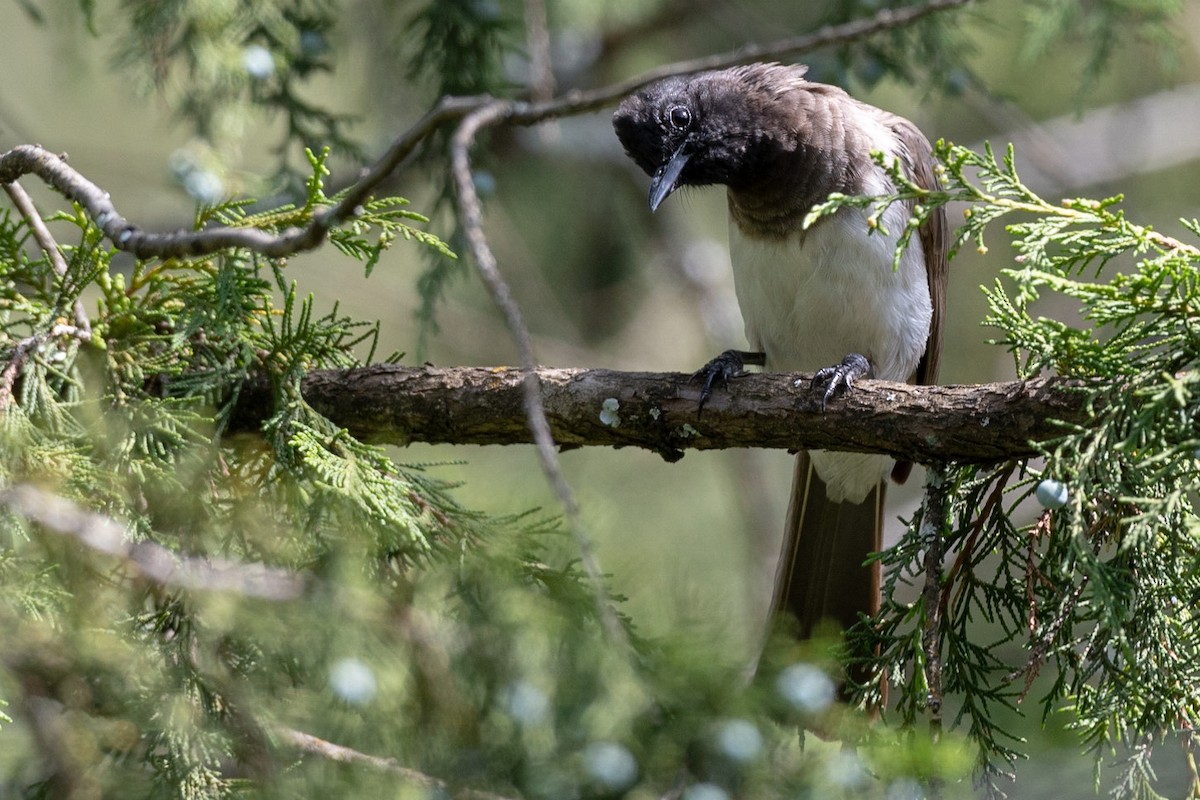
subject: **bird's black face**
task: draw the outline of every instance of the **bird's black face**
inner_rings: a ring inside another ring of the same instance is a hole
[[[614,129],[627,153],[651,178],[649,202],[654,211],[673,191],[682,186],[746,183],[756,177],[757,168],[781,148],[769,125],[775,113],[764,100],[730,70],[687,77],[673,77],[652,85],[624,100],[613,117]]]
[[[655,210],[667,196],[693,176],[694,170],[687,167],[697,149],[699,124],[697,104],[685,79],[668,79],[626,99],[613,116],[614,128],[628,155],[652,178],[649,199],[651,209]]]

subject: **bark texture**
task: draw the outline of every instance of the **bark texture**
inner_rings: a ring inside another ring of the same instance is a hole
[[[792,384],[799,375],[757,374],[739,377],[717,391],[698,414],[699,387],[686,374],[625,372],[597,369],[540,368],[536,373],[554,438],[560,447],[601,446],[646,448],[674,462],[687,450],[741,447],[835,450],[882,453],[927,464],[944,461],[984,463],[1035,455],[1037,443],[1049,441],[1089,422],[1096,387],[1054,378],[1017,382],[951,386],[920,386],[865,380],[821,410],[819,395]],[[523,372],[509,367],[434,368],[379,365],[359,369],[314,371],[302,381],[302,395],[313,408],[364,441],[402,445],[414,442],[469,444],[521,444],[531,442],[522,393]],[[271,397],[265,381],[243,389],[230,423],[231,432],[257,430],[270,411]]]

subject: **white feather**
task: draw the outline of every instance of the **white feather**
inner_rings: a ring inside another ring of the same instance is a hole
[[[767,371],[812,371],[839,363],[847,354],[858,353],[870,360],[875,378],[896,381],[910,380],[926,347],[932,314],[924,257],[918,237],[913,237],[896,270],[892,263],[897,240],[907,220],[907,210],[895,203],[880,219],[881,228],[869,233],[865,213],[846,208],[808,230],[779,241],[748,237],[734,225],[730,225],[730,249],[737,296],[751,347],[767,353]],[[892,460],[883,456],[814,451],[810,456],[831,500],[860,502],[891,468]],[[866,182],[864,194],[882,194],[891,189],[885,172],[876,168]],[[881,135],[878,140],[885,147],[895,140]]]

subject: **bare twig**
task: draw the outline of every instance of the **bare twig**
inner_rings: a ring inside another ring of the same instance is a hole
[[[119,558],[137,575],[161,585],[209,591],[233,591],[245,596],[274,600],[288,600],[301,596],[306,580],[297,574],[259,564],[241,563],[223,559],[183,557],[155,543],[147,541],[131,543],[124,528],[112,519],[89,511],[68,500],[30,485],[17,485],[0,492],[0,504],[56,533],[71,536],[92,550]]]
[[[19,212],[25,219],[39,246],[50,260],[54,271],[59,277],[66,277],[69,267],[58,245],[30,197],[19,183],[14,181],[3,185],[6,192]],[[73,308],[76,325],[80,330],[90,334],[91,328],[82,300],[77,299]]]
[[[281,740],[295,748],[336,762],[364,765],[396,775],[406,782],[427,790],[435,794],[461,800],[510,800],[503,796],[489,792],[471,789],[455,789],[448,782],[402,765],[394,759],[370,755],[354,749],[327,741],[307,733],[285,726],[278,726],[274,729]]]
[[[1058,610],[1045,626],[1041,634],[1031,628],[1029,655],[1024,665],[1007,673],[1005,681],[1012,681],[1021,676],[1025,675],[1025,684],[1018,701],[1024,700],[1064,625],[1068,621],[1089,583],[1091,575],[1085,571],[1079,581],[1069,593],[1063,593]],[[1093,552],[1099,554],[1104,540],[1098,535],[1113,521],[1105,517],[1099,517],[1090,527],[1087,536],[1092,542]],[[1054,514],[1050,509],[1045,509],[1035,524],[1033,536],[1040,530],[1049,535]],[[1034,576],[1030,575],[1026,578],[1031,582]]]
[[[793,58],[829,46],[858,41],[880,33],[910,25],[927,16],[969,5],[974,0],[929,0],[925,3],[895,9],[885,8],[871,16],[836,25],[829,25],[812,32],[763,44],[749,44],[732,51],[664,65],[635,78],[591,91],[571,91],[547,103],[520,104],[508,121],[528,125],[546,118],[596,110],[666,77],[724,68],[757,61]]]
[[[544,0],[524,0],[524,17],[526,32],[526,43],[530,67],[529,83],[531,98],[537,102],[549,101],[554,96],[555,84],[551,53],[551,43],[547,21],[547,14]]]
[[[579,551],[580,561],[593,589],[598,612],[608,634],[613,641],[628,646],[628,640],[623,627],[608,602],[601,569],[589,536],[584,528],[577,501],[563,474],[557,455],[555,442],[545,411],[532,341],[519,307],[499,272],[495,257],[483,231],[481,205],[475,188],[469,160],[469,151],[479,130],[503,117],[512,104],[498,101],[469,114],[458,127],[451,141],[452,169],[460,220],[469,246],[484,283],[503,315],[516,344],[523,371],[522,383],[526,421],[532,434],[542,468],[563,510]]]
[[[458,120],[489,102],[494,102],[493,98],[481,96],[477,97],[444,97],[413,126],[396,138],[381,157],[373,164],[362,172],[359,178],[347,191],[343,198],[329,213],[329,227],[353,215],[356,209],[369,199],[376,188],[391,176],[402,165],[424,140],[444,124]]]
[[[293,227],[279,234],[248,228],[217,227],[199,231],[181,230],[165,233],[154,233],[141,230],[120,215],[107,193],[67,164],[65,155],[54,154],[36,145],[20,145],[0,156],[0,185],[11,183],[24,174],[35,174],[70,200],[79,203],[116,247],[140,258],[163,258],[211,254],[229,248],[244,248],[272,257],[280,257],[315,248],[323,243],[330,229],[356,214],[357,210],[415,149],[421,142],[446,121],[456,119],[482,104],[488,98],[446,97],[412,127],[398,138],[372,166],[365,170],[336,205],[315,213],[309,224],[302,228]]]

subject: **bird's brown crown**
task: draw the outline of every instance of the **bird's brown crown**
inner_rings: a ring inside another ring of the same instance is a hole
[[[620,106],[612,118],[615,130],[627,153],[647,174],[654,175],[682,147],[689,158],[677,183],[692,186],[720,184],[736,187],[755,182],[781,153],[795,146],[794,130],[789,118],[796,108],[788,93],[807,84],[803,77],[806,68],[762,64],[664,79],[630,96]]]
[[[677,187],[719,184],[729,187],[732,218],[749,233],[775,237],[797,229],[804,214],[834,191],[856,193],[861,188],[863,166],[870,167],[870,146],[853,120],[867,108],[838,88],[805,80],[806,67],[774,64],[755,64],[723,70],[668,78],[628,97],[613,116],[614,128],[628,155],[651,177],[650,206],[655,209]]]

